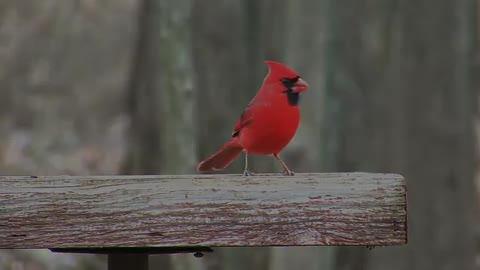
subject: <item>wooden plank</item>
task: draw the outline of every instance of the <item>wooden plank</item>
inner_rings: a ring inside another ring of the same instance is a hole
[[[298,174],[292,177],[276,175],[260,175],[249,177],[233,175],[125,176],[0,176],[0,248],[88,248],[135,247],[262,246],[328,245],[395,245],[407,243],[406,213],[406,187],[404,177],[394,174],[347,173],[326,173],[322,174]]]

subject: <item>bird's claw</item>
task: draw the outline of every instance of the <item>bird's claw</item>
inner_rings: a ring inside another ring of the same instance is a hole
[[[289,170],[285,170],[284,172],[283,170],[283,175],[288,176],[294,176],[295,174],[293,171]]]
[[[253,176],[254,175],[251,171],[247,170],[244,170],[243,175],[244,176]]]

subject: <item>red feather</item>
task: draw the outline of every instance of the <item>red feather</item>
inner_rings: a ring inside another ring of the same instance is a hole
[[[232,138],[226,143],[215,153],[203,161],[199,163],[197,167],[197,171],[215,171],[224,169],[233,162],[238,155],[242,152],[243,148],[238,142],[238,138]]]

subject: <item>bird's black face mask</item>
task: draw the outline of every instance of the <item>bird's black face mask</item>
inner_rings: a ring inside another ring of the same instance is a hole
[[[297,106],[299,102],[300,96],[300,94],[299,93],[294,91],[294,89],[293,89],[299,79],[299,77],[294,77],[296,78],[285,78],[281,80],[282,84],[286,87],[286,90],[284,90],[284,93],[287,95],[288,103],[293,106]]]

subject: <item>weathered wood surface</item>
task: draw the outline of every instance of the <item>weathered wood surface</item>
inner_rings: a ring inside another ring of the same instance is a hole
[[[0,176],[0,248],[124,247],[227,246],[360,245],[396,245],[406,243],[406,187],[404,177],[393,174],[346,173],[327,173],[323,174],[298,174],[292,177],[276,175],[261,175],[250,177],[234,175],[129,176]]]

